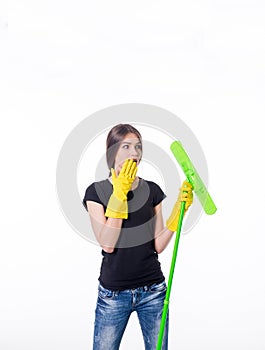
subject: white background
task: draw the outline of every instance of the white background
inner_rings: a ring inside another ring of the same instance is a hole
[[[92,113],[112,105],[123,103],[144,103],[156,105],[175,113],[190,127],[203,147],[208,163],[210,179],[209,189],[218,207],[218,212],[212,217],[204,215],[190,234],[181,237],[170,307],[170,349],[187,350],[263,350],[265,346],[264,217],[264,103],[265,35],[264,14],[265,6],[262,0],[198,1],[71,1],[53,0],[39,1],[10,1],[8,17],[6,4],[1,4],[0,36],[1,40],[1,222],[0,348],[7,350],[80,350],[91,349],[98,274],[101,260],[100,248],[77,235],[64,218],[57,201],[55,182],[56,163],[63,142],[77,124]],[[144,349],[139,325],[134,314],[125,332],[121,349]],[[171,244],[160,258],[164,273],[168,275],[172,249]]]

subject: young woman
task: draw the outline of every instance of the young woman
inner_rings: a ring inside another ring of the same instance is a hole
[[[99,279],[98,295],[94,331],[93,350],[118,350],[128,321],[132,312],[136,310],[143,336],[146,350],[155,350],[157,342],[166,289],[165,279],[157,256],[165,249],[175,232],[177,227],[181,201],[185,201],[185,212],[193,201],[192,187],[188,182],[184,182],[180,190],[179,197],[164,228],[162,213],[162,202],[166,195],[156,183],[137,177],[137,165],[141,162],[142,152],[142,137],[138,130],[128,124],[118,124],[111,129],[107,137],[106,145],[107,150],[106,154],[108,167],[111,171],[109,178],[92,184],[87,188],[83,201],[84,205],[89,213],[93,230],[97,240],[102,248],[103,257]],[[168,317],[164,335],[163,350],[167,350],[168,346]]]

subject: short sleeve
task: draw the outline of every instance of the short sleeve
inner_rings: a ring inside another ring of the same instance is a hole
[[[95,187],[95,183],[93,183],[86,189],[85,194],[83,200],[83,204],[86,210],[87,210],[86,200],[87,201],[93,201],[102,204],[102,203],[98,195]]]
[[[157,206],[162,200],[166,198],[166,196],[165,194],[160,187],[160,186],[153,182],[151,182],[151,190],[153,203],[153,207]]]
[[[86,210],[87,210],[86,201],[91,201],[96,202],[104,206],[105,210],[110,196],[112,192],[112,186],[108,180],[104,180],[102,181],[93,183],[86,189],[84,197],[82,202]]]

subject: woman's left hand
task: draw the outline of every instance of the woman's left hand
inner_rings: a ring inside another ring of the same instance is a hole
[[[192,184],[187,181],[184,181],[180,189],[179,195],[177,200],[174,206],[170,216],[166,222],[166,227],[171,231],[176,231],[178,224],[179,217],[181,205],[181,202],[185,202],[185,214],[193,202],[193,188]]]

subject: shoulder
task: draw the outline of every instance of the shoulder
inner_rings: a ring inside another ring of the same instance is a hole
[[[153,203],[153,206],[155,206],[161,202],[165,197],[166,199],[166,195],[159,185],[153,181],[147,180],[143,180],[148,186],[150,191],[150,195]]]
[[[106,180],[98,181],[94,182],[89,185],[86,190],[93,190],[99,188],[107,188],[109,184],[111,185],[110,181],[108,179],[104,179]]]
[[[159,191],[158,190],[162,191],[161,187],[156,183],[153,181],[142,179],[146,184],[147,182],[147,184],[151,190],[155,190]]]
[[[85,192],[86,194],[90,194],[97,193],[100,191],[103,191],[108,189],[111,185],[108,179],[100,181],[97,182],[94,182],[88,186]]]
[[[105,179],[105,180],[94,182],[87,187],[83,200],[83,203],[86,209],[86,201],[92,201],[96,202],[105,206],[107,202],[112,191],[112,186],[108,179]]]

